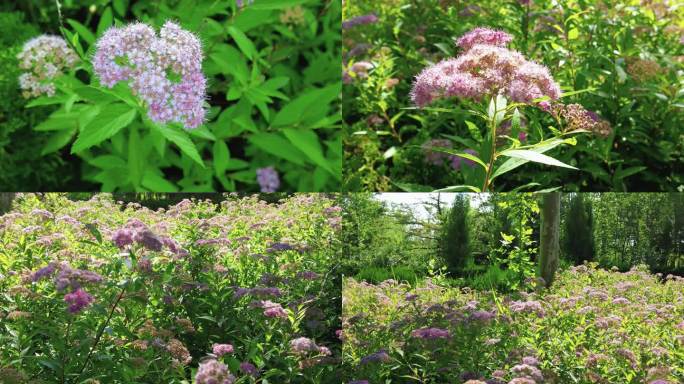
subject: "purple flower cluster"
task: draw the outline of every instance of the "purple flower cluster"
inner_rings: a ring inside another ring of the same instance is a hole
[[[278,173],[273,166],[268,167],[260,168],[256,170],[257,181],[260,186],[261,192],[271,193],[277,191],[280,186],[280,181]]]
[[[259,376],[259,372],[257,368],[252,364],[248,362],[242,362],[240,365],[240,371],[247,375],[257,378]]]
[[[457,45],[461,47],[465,52],[476,45],[486,45],[502,47],[506,47],[513,37],[509,34],[505,32],[486,28],[475,28],[461,37],[457,41]]]
[[[239,288],[239,287],[235,289],[234,296],[235,299],[239,299],[247,295],[255,296],[260,298],[269,297],[281,297],[282,293],[279,288],[271,287],[266,287],[244,288]]]
[[[198,127],[204,122],[205,112],[203,105],[205,97],[206,80],[201,70],[202,54],[201,44],[197,37],[173,22],[168,21],[163,25],[158,38],[151,26],[141,23],[131,24],[124,28],[113,27],[106,31],[96,44],[97,48],[93,61],[93,67],[102,84],[110,88],[120,81],[128,82],[133,92],[147,104],[149,118],[157,123],[179,122],[189,129]]]
[[[372,363],[388,363],[391,359],[389,355],[386,350],[382,349],[364,357],[360,361],[360,365],[364,365]]]
[[[133,231],[127,228],[123,228],[114,232],[112,236],[112,240],[118,248],[122,249],[131,244],[133,244]]]
[[[419,328],[421,329],[416,329],[411,332],[411,338],[430,339],[446,339],[451,337],[449,330],[438,328]]]
[[[18,55],[19,63],[19,68],[29,71],[20,75],[19,80],[19,85],[23,91],[22,95],[26,98],[39,96],[45,94],[52,97],[55,93],[54,79],[61,75],[63,71],[73,68],[79,59],[75,52],[68,46],[65,40],[58,36],[46,35],[42,35],[32,39],[25,43],[22,50]]]
[[[89,294],[83,290],[79,288],[73,292],[65,295],[63,300],[69,304],[68,312],[75,314],[80,312],[94,301],[94,298]]]
[[[116,230],[112,235],[112,240],[117,247],[122,249],[134,243],[138,243],[148,250],[160,252],[165,245],[172,253],[179,254],[183,251],[177,242],[170,238],[157,235],[142,222],[136,220],[127,222],[126,227]]]
[[[512,312],[521,313],[535,313],[538,317],[542,317],[545,315],[545,311],[540,302],[538,301],[513,301],[509,307]]]
[[[374,14],[366,14],[368,15],[363,15],[355,17],[346,21],[342,22],[342,28],[346,30],[346,29],[350,29],[357,26],[375,23],[378,21],[378,17]]]
[[[424,106],[439,98],[452,97],[480,100],[487,96],[502,94],[517,102],[530,103],[535,99],[546,96],[553,101],[561,96],[561,89],[554,80],[546,67],[525,59],[520,53],[508,49],[504,46],[511,40],[511,36],[503,32],[482,28],[477,28],[459,39],[458,44],[466,51],[458,57],[444,60],[423,70],[416,78],[411,93],[412,101],[419,106]],[[551,104],[547,101],[543,101],[538,104],[547,110]]]
[[[219,357],[224,356],[222,355],[233,353],[234,349],[234,347],[230,344],[213,344],[212,349],[213,354]]]
[[[64,263],[61,264],[52,262],[46,266],[33,273],[30,277],[31,282],[37,282],[45,278],[51,277],[56,274],[54,281],[55,286],[58,291],[63,291],[68,288],[70,288],[75,291],[82,287],[80,286],[85,283],[98,283],[103,280],[102,276],[95,272],[73,268]]]
[[[264,316],[271,318],[287,318],[287,314],[281,305],[273,302],[269,300],[265,300],[263,301],[255,301],[250,303],[250,307],[255,308],[260,308],[264,310],[263,312]]]
[[[320,347],[312,340],[308,338],[304,337],[300,337],[290,341],[290,349],[293,353],[298,354],[318,353],[327,354],[328,349],[324,347]]]
[[[195,384],[232,384],[235,382],[235,378],[229,371],[226,365],[213,359],[200,363],[195,379]]]

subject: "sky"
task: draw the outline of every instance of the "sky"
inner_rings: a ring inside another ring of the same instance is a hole
[[[379,200],[392,204],[404,204],[409,206],[417,216],[424,218],[428,218],[428,213],[423,203],[428,202],[433,198],[437,199],[437,195],[441,195],[440,198],[446,205],[451,205],[457,193],[377,193],[373,196]],[[480,200],[485,197],[481,194],[476,198],[471,198],[471,206],[478,206]]]

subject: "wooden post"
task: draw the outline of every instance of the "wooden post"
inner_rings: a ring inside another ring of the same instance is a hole
[[[546,287],[550,287],[553,281],[555,272],[558,266],[560,249],[559,245],[560,223],[560,192],[544,193],[542,199],[541,226],[540,243],[539,274],[545,281]]]

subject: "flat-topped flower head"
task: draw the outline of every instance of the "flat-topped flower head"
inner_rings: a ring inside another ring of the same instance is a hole
[[[195,384],[231,384],[235,382],[235,377],[231,374],[226,365],[214,359],[211,359],[200,364],[195,378]]]
[[[76,54],[67,44],[65,40],[60,37],[51,35],[41,35],[26,42],[18,56],[20,68],[28,71],[21,74],[19,78],[19,83],[20,87],[23,91],[22,95],[26,98],[39,96],[45,94],[52,97],[55,93],[54,79],[62,74],[66,70],[72,69],[79,60]]]
[[[206,85],[206,79],[200,69],[203,55],[200,41],[194,34],[181,28],[178,24],[168,21],[162,27],[158,37],[150,26],[142,23],[134,23],[122,28],[110,28],[96,43],[97,48],[93,61],[94,69],[102,84],[110,88],[119,82],[127,82],[135,95],[144,101],[148,108],[148,118],[159,123],[179,122],[189,129],[197,127],[203,123],[205,116],[204,104]]]
[[[528,60],[518,52],[505,48],[511,37],[503,32],[479,28],[459,38],[459,45],[465,49],[464,53],[455,58],[449,58],[426,68],[416,77],[411,94],[412,101],[419,106],[424,106],[437,99],[453,97],[478,100],[502,94],[514,101],[531,104],[533,100],[545,97],[549,99],[540,102],[538,106],[547,110],[550,106],[549,101],[558,99],[561,94],[560,88],[551,75],[546,67]]]
[[[489,45],[493,46],[506,47],[513,37],[509,34],[502,31],[485,28],[476,28],[461,37],[457,40],[457,45],[466,51],[477,45]]]

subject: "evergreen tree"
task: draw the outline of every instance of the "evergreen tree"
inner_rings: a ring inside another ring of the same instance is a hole
[[[470,256],[470,240],[468,224],[468,215],[470,207],[469,202],[469,198],[464,194],[458,194],[456,197],[452,206],[447,212],[440,229],[439,240],[439,247],[441,255],[446,263],[450,273],[456,275],[461,273],[466,263]]]
[[[594,259],[595,248],[593,232],[593,215],[591,201],[585,198],[584,194],[575,194],[570,197],[568,205],[568,211],[565,218],[565,236],[563,246],[565,255],[576,265],[583,263],[585,261],[590,261]]]

